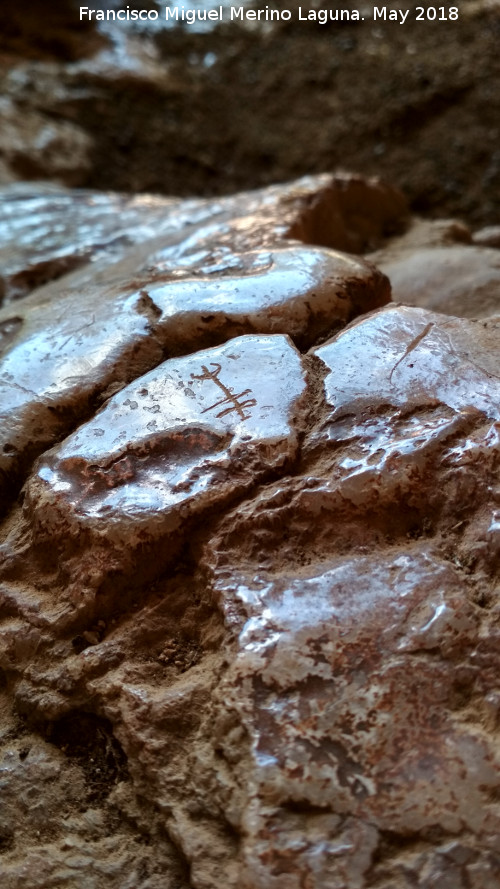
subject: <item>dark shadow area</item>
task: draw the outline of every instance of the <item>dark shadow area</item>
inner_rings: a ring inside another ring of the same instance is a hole
[[[79,765],[84,772],[88,791],[87,804],[98,804],[103,802],[116,784],[128,777],[125,755],[119,743],[113,735],[110,723],[94,714],[78,712],[67,716],[48,726],[45,733],[48,740],[57,747],[72,761]]]

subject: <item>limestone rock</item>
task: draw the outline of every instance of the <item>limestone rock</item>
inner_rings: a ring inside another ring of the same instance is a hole
[[[500,313],[500,258],[494,244],[487,241],[478,241],[475,236],[473,245],[471,236],[465,227],[456,222],[415,224],[406,235],[391,242],[388,247],[373,255],[372,260],[390,277],[394,301],[409,305],[414,305],[451,315],[469,318],[486,318]]]
[[[98,200],[83,194],[76,203],[77,217],[53,235],[52,222],[68,211],[67,195],[52,194],[39,210],[47,213],[47,234],[34,269],[35,277],[46,266],[58,268],[93,258],[97,260],[34,291],[29,297],[0,309],[0,415],[1,419],[0,490],[11,491],[33,457],[87,418],[104,399],[169,356],[190,352],[240,334],[253,332],[290,334],[301,348],[310,345],[361,313],[386,303],[390,297],[386,277],[364,261],[335,251],[284,240],[291,220],[283,222],[277,211],[288,194],[285,187],[229,200],[225,208],[218,202],[174,202],[108,197]],[[11,254],[14,272],[9,282],[29,279],[28,247],[35,231],[21,218],[17,233],[22,246],[6,245],[8,267]],[[287,196],[292,204],[311,192],[311,181],[293,187]],[[116,250],[123,251],[129,240],[145,242],[124,259],[116,261]],[[21,208],[17,207],[14,192],[13,229],[19,212],[28,208],[31,200],[21,195]],[[72,234],[74,244],[69,252],[62,245],[61,234]],[[114,215],[123,210],[122,230],[113,229]]]
[[[0,158],[5,171],[0,183],[4,184],[16,178],[45,176],[68,185],[75,184],[90,166],[91,139],[80,127],[69,121],[57,121],[51,120],[34,109],[21,109],[8,98],[1,98],[0,103]]]
[[[105,721],[91,716],[60,722],[50,741],[26,730],[12,712],[4,689],[0,694],[0,791],[2,802],[0,817],[0,873],[4,889],[22,889],[27,886],[42,889],[64,884],[83,889],[120,889],[125,886],[144,889],[180,889],[188,886],[183,865],[174,847],[157,832],[154,852],[144,845],[140,812],[127,798],[127,777],[123,754],[114,740]],[[155,831],[155,814],[148,811],[150,830]]]
[[[18,677],[17,705],[55,718],[70,706],[99,706],[123,744],[137,791],[157,800],[169,832],[189,860],[192,886],[298,887],[306,881],[315,889],[338,885],[366,889],[381,879],[398,886],[434,879],[448,866],[486,888],[483,876],[499,868],[497,794],[500,777],[494,744],[496,651],[494,578],[499,557],[496,475],[500,405],[497,325],[443,318],[418,309],[388,308],[356,322],[306,360],[309,398],[304,401],[301,362],[282,337],[243,337],[213,351],[170,361],[115,397],[97,417],[41,460],[28,485],[25,514],[33,541],[21,560],[6,566],[4,589],[17,604],[17,629],[2,628],[3,666]],[[164,572],[162,554],[150,567],[125,560],[125,543],[172,542],[172,519],[177,512],[194,543],[186,567],[150,588],[151,580]],[[264,401],[271,424],[287,379],[288,390],[272,448],[262,440],[269,469],[283,477],[252,489],[260,470],[243,455],[252,453],[252,423],[262,426]],[[186,447],[169,450],[180,430],[199,428],[207,408],[211,418],[203,436],[240,435],[241,458],[228,442],[197,455]],[[243,420],[215,381],[241,361],[242,378],[223,383],[247,401],[266,380],[272,394],[240,408],[253,414]],[[59,551],[60,578],[40,584],[51,563],[43,551],[44,539]],[[218,502],[226,511],[215,533],[199,521]],[[295,371],[278,362],[270,372],[264,361],[286,348]],[[79,655],[65,640],[72,620],[85,648]],[[306,438],[299,454],[289,418],[294,414]],[[156,406],[157,428],[149,431],[145,408]],[[74,618],[64,615],[64,595],[61,583],[70,594]],[[229,481],[241,504],[227,512]],[[38,641],[21,649],[30,623]],[[135,592],[115,597],[136,574]],[[89,577],[97,594],[88,608]],[[24,604],[17,591],[32,585]],[[242,842],[230,841],[225,822]],[[410,837],[401,851],[395,838]]]
[[[473,238],[474,243],[480,246],[496,248],[500,248],[500,226],[489,226],[474,233]]]
[[[243,885],[251,887],[351,887],[431,885],[456,849],[456,886],[465,875],[499,871],[499,820],[496,803],[500,774],[489,708],[496,693],[482,665],[496,663],[495,580],[500,554],[497,471],[500,382],[493,369],[498,358],[498,327],[446,319],[417,310],[390,308],[354,324],[314,354],[329,368],[325,381],[326,412],[304,446],[303,469],[265,489],[252,501],[228,516],[208,550],[216,594],[238,642],[220,692],[220,708],[247,739],[243,757],[234,764],[237,786],[246,788],[238,816],[243,837]],[[216,738],[228,762],[234,762],[230,744],[222,734]],[[408,838],[399,849],[396,837]]]
[[[178,230],[180,221],[175,213],[181,202],[171,199],[149,196],[129,196],[63,189],[56,186],[38,184],[34,185],[16,183],[0,192],[1,219],[0,228],[0,304],[5,305],[26,295],[36,288],[65,274],[69,271],[90,261],[107,259],[111,262],[117,259],[134,244],[161,235],[170,235]],[[183,202],[184,218],[196,218],[196,211],[202,203],[194,200]]]
[[[106,272],[99,273],[94,264],[98,259],[100,269],[125,255],[129,257],[122,270],[125,279],[141,269],[151,274],[160,267],[180,273],[180,269],[210,266],[215,272],[225,263],[231,268],[235,263],[234,254],[279,245],[290,240],[358,253],[374,247],[388,233],[403,226],[407,215],[406,203],[400,192],[374,178],[369,180],[349,174],[308,176],[288,184],[212,200],[184,200],[147,195],[128,196],[58,188],[49,185],[20,183],[0,191],[2,218],[0,225],[0,302],[7,303],[26,295],[38,286],[61,277],[74,268],[86,264],[86,273],[75,278],[65,277],[61,283],[63,292],[73,285],[81,288],[82,282],[107,283]],[[133,244],[145,244],[142,252],[131,251]],[[116,282],[117,272],[115,268],[111,278]],[[54,298],[60,291],[52,288]]]
[[[109,214],[126,199],[110,196],[96,212],[103,238],[88,237],[88,262],[1,310],[3,345],[4,518],[0,526],[0,786],[0,882],[9,888],[172,889],[431,889],[446,882],[455,889],[491,889],[500,876],[498,626],[500,393],[498,319],[468,320],[390,304],[385,278],[364,260],[290,238],[292,226],[310,199],[309,183],[300,184],[286,218],[286,189],[186,205],[154,205],[155,237],[124,233],[115,251]],[[439,226],[420,227],[420,250],[474,250],[463,227],[442,223],[439,246],[427,247]],[[78,240],[92,211],[86,195],[74,231]],[[130,204],[131,218],[148,228],[147,213]],[[314,240],[314,212],[300,237]]]
[[[405,259],[391,263],[381,263],[381,267],[390,278],[395,301],[410,305],[416,305],[447,314],[470,318],[485,318],[500,313],[500,259],[496,250],[479,247],[461,247],[424,250],[415,253]]]
[[[298,444],[295,424],[303,409],[301,402],[305,387],[299,354],[285,337],[238,337],[221,347],[166,362],[113,397],[97,416],[41,459],[28,485],[26,507],[33,516],[36,539],[59,547],[61,562],[67,558],[67,543],[73,540],[71,558],[75,564],[75,546],[82,545],[81,573],[57,600],[57,611],[68,597],[72,605],[71,621],[80,620],[79,610],[90,607],[95,618],[106,616],[114,609],[114,598],[105,605],[101,593],[109,569],[127,576],[146,576],[153,556],[156,573],[160,563],[169,564],[197,516],[243,494],[265,477],[284,471],[296,456]],[[100,606],[94,605],[95,590],[101,590]]]

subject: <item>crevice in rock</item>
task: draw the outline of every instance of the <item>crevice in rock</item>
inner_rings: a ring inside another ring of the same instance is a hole
[[[44,737],[62,751],[69,760],[79,764],[85,775],[87,790],[86,806],[104,804],[115,784],[128,779],[128,774],[125,755],[113,734],[111,723],[91,713],[75,712],[69,714],[58,721],[48,724],[43,733]]]

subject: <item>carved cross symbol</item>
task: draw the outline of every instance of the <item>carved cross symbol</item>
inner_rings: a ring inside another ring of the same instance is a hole
[[[255,398],[248,398],[242,401],[239,400],[249,394],[253,390],[247,389],[236,395],[231,387],[228,387],[218,378],[221,371],[221,365],[216,363],[209,363],[216,370],[210,371],[206,366],[202,365],[203,375],[190,374],[192,379],[203,380],[210,380],[216,384],[224,394],[224,397],[202,411],[204,413],[226,403],[230,405],[215,415],[220,418],[234,411],[237,412],[241,419],[245,420],[251,417],[251,413],[245,413],[245,409],[255,406],[257,403]]]

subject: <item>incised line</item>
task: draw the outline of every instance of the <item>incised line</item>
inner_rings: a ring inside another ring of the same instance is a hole
[[[224,394],[224,397],[202,411],[204,413],[226,403],[231,405],[216,414],[217,418],[222,418],[233,411],[237,412],[241,419],[245,420],[251,417],[251,413],[245,413],[245,409],[256,406],[257,402],[255,398],[250,398],[240,402],[240,399],[249,394],[253,390],[247,389],[236,395],[231,387],[228,387],[218,378],[221,371],[221,365],[216,363],[211,362],[210,366],[216,369],[211,372],[206,366],[202,365],[203,375],[190,374],[192,379],[202,380],[209,380],[215,383],[221,390]]]
[[[389,376],[389,382],[392,382],[392,376],[396,369],[418,345],[423,339],[430,331],[433,326],[433,322],[429,322],[425,327],[420,334],[415,337],[410,343],[407,347],[403,355],[396,363],[392,369]]]

